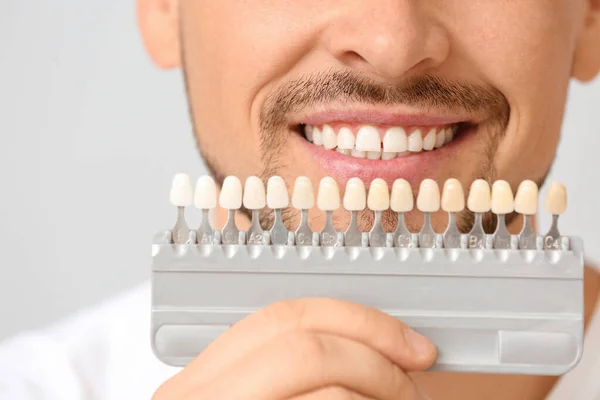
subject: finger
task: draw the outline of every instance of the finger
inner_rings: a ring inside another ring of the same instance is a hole
[[[288,400],[375,400],[373,398],[361,395],[361,394],[351,391],[339,386],[331,386],[324,388],[320,389],[304,394],[292,397]]]
[[[191,368],[184,370],[183,375],[194,374],[189,379],[210,379],[237,360],[281,334],[296,330],[304,330],[341,336],[368,345],[387,357],[403,369],[409,371],[423,370],[431,366],[436,357],[436,347],[428,340],[397,319],[376,309],[340,300],[321,298],[308,298],[275,303],[246,318],[235,325],[218,338],[195,360],[190,364]]]
[[[339,386],[358,393],[364,396],[384,400],[414,400],[418,398],[415,386],[409,376],[387,358],[365,344],[337,336],[299,331],[282,335],[247,355],[221,374],[207,386],[207,392],[202,392],[202,398],[262,400],[275,400],[295,396],[329,386]]]

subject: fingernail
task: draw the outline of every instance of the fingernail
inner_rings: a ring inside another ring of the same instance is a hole
[[[418,356],[423,357],[429,356],[434,350],[434,345],[429,339],[422,335],[411,329],[405,329],[405,335],[408,345]]]

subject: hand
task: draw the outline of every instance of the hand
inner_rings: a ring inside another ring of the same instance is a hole
[[[398,320],[378,310],[343,301],[328,299],[297,299],[273,304],[239,322],[218,338],[198,357],[178,374],[163,384],[154,395],[154,400],[208,399],[213,400],[333,400],[344,399],[411,400],[424,399],[406,372],[427,369],[436,358],[436,349],[432,343]]]

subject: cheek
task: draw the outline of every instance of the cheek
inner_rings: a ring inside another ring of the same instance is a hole
[[[553,159],[558,141],[570,75],[579,10],[577,3],[570,0],[559,0],[551,2],[527,0],[511,2],[494,2],[484,1],[464,2],[464,8],[455,16],[461,20],[455,32],[456,41],[462,46],[465,56],[471,59],[475,68],[483,72],[489,84],[499,89],[507,98],[511,107],[511,120],[504,139],[500,142],[495,163],[500,177],[517,180],[527,178],[538,177],[546,171]],[[517,164],[519,168],[510,167]]]
[[[281,76],[287,75],[300,58],[305,56],[315,39],[310,33],[314,30],[304,21],[311,20],[306,13],[320,3],[316,1],[271,1],[251,2],[235,0],[189,1],[183,9],[182,20],[186,70],[197,134],[204,150],[214,159],[217,155],[224,160],[236,159],[236,163],[222,162],[221,166],[229,168],[243,168],[239,176],[246,176],[249,170],[256,175],[260,169],[260,142],[258,117],[264,97]],[[313,17],[310,24],[317,23]]]

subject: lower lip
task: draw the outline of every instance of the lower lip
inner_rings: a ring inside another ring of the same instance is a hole
[[[321,146],[315,145],[309,142],[300,134],[292,135],[294,139],[300,141],[299,147],[308,152],[323,171],[326,176],[331,176],[341,185],[345,185],[348,179],[355,177],[359,178],[367,185],[376,178],[381,178],[391,185],[395,179],[403,178],[413,185],[418,185],[423,179],[430,178],[435,179],[445,163],[455,156],[461,144],[470,136],[476,132],[477,128],[473,127],[461,133],[449,143],[437,149],[430,151],[422,151],[389,160],[373,160],[357,158],[339,153],[334,150],[328,150]]]

